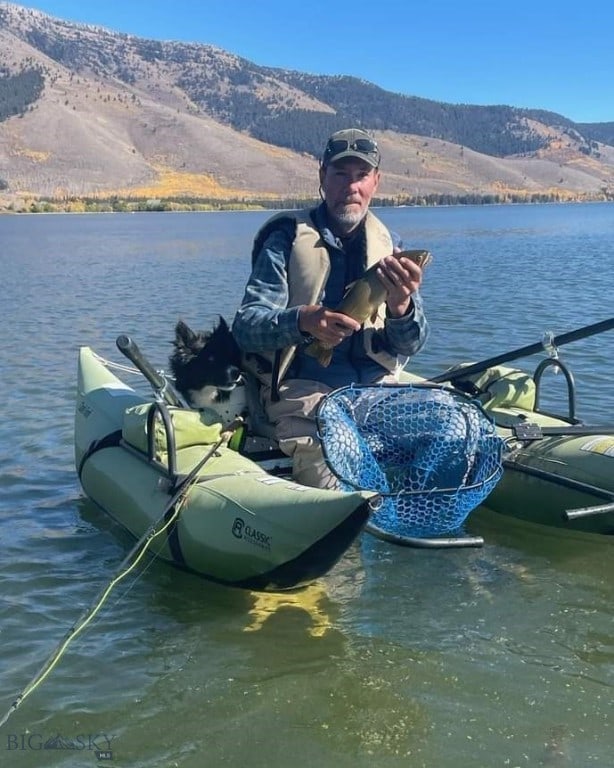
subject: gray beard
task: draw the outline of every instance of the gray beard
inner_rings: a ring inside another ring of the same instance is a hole
[[[362,221],[366,214],[367,211],[357,212],[346,211],[342,213],[335,212],[331,217],[340,230],[344,232],[349,232],[354,228]]]

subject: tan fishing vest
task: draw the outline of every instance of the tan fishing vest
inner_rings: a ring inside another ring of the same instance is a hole
[[[277,219],[290,219],[296,222],[296,233],[288,261],[288,271],[289,307],[319,303],[330,271],[330,260],[328,252],[319,232],[314,226],[310,216],[311,211],[307,209],[299,211],[288,211],[276,214],[264,223],[254,241],[258,242],[260,234]],[[389,231],[377,217],[368,210],[365,222],[366,244],[366,268],[392,253],[393,245]],[[276,351],[259,355],[270,363],[272,372],[263,370],[263,366],[255,363],[253,355],[247,355],[245,366],[264,383],[271,386],[274,373],[278,373],[273,388],[282,380],[296,353],[297,345]],[[390,372],[398,372],[406,361],[383,350],[375,352],[372,344],[374,332],[384,326],[386,308],[385,303],[380,305],[376,318],[364,322],[363,337],[366,354]]]

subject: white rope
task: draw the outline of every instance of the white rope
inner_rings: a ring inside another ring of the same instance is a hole
[[[92,352],[92,356],[99,362],[103,364],[106,368],[118,370],[127,373],[135,374],[143,377],[143,374],[136,368],[109,360],[101,356],[94,352]]]
[[[106,368],[136,375],[144,377],[143,373],[135,367],[109,360],[92,351],[92,355],[95,359],[106,367]],[[169,381],[174,382],[175,378],[168,374],[162,369],[156,369],[156,372]]]

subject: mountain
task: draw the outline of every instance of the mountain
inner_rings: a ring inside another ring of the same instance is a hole
[[[70,23],[12,3],[0,2],[0,198],[14,203],[43,197],[61,199],[94,197],[252,199],[275,201],[317,197],[317,156],[331,131],[358,124],[374,134],[383,150],[381,196],[401,203],[433,196],[447,199],[599,199],[614,196],[614,123],[579,124],[551,112],[503,106],[448,104],[389,92],[371,83],[348,76],[317,76],[289,70],[264,67],[210,45],[144,39],[95,26]]]

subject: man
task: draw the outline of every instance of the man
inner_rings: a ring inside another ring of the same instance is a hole
[[[321,398],[333,389],[352,383],[371,383],[396,380],[407,359],[422,348],[429,332],[419,292],[422,276],[421,268],[408,259],[395,259],[392,254],[400,250],[399,240],[368,209],[380,181],[380,152],[374,139],[359,128],[335,132],[326,143],[319,170],[320,193],[324,201],[313,210],[283,212],[270,218],[256,235],[252,256],[253,269],[233,325],[233,334],[245,354],[246,366],[260,379],[264,408],[275,429],[280,448],[293,459],[293,476],[300,484],[334,488],[337,482],[325,463],[317,436],[315,414]],[[354,319],[334,310],[341,300],[348,285],[361,277],[369,266],[378,263],[377,274],[388,294],[374,321],[368,320],[362,328]],[[331,363],[325,367],[304,351],[315,338],[334,349]]]

